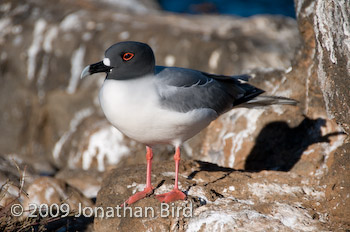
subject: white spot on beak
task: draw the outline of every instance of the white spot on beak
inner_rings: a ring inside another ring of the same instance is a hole
[[[103,64],[107,66],[110,66],[110,59],[108,58],[104,58],[103,60]]]

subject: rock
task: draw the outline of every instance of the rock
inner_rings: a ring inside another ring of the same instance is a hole
[[[328,209],[330,220],[332,223],[333,228],[336,228],[345,230],[349,230],[350,226],[350,211],[349,207],[350,203],[350,183],[349,179],[350,171],[350,162],[349,157],[350,145],[349,143],[345,143],[335,151],[334,157],[330,157],[329,165],[329,169],[327,174],[324,178],[321,183],[326,187],[326,200],[325,205]]]
[[[47,204],[49,207],[55,204],[59,206],[64,203],[69,204],[69,208],[70,212],[75,212],[79,211],[79,208],[90,207],[94,204],[90,200],[85,197],[77,190],[61,180],[48,177],[39,177],[28,187],[27,192],[28,197],[24,198],[23,203],[23,208],[32,212],[33,204],[37,205],[38,209],[41,204]]]
[[[14,204],[19,204],[20,202],[20,195],[21,191],[20,188],[13,184],[8,182],[6,182],[1,185],[0,198],[0,210],[1,212],[3,208],[10,207]]]
[[[139,146],[133,141],[127,138],[120,132],[109,124],[104,118],[100,117],[92,116],[82,119],[83,115],[89,113],[89,110],[82,110],[76,114],[73,120],[80,124],[77,128],[72,127],[64,134],[67,136],[62,136],[55,146],[53,154],[56,163],[60,163],[62,166],[66,166],[71,169],[82,169],[86,170],[91,169],[101,171],[107,170],[109,166],[118,164],[122,158],[130,155],[134,153],[139,154],[144,153],[139,151],[139,149],[145,150],[143,146]],[[82,120],[81,123],[77,121]]]
[[[24,181],[17,180],[16,182],[8,181],[1,185],[0,192],[0,231],[18,231],[22,228],[30,228],[34,229],[39,227],[50,231],[65,228],[66,230],[85,231],[92,231],[91,226],[93,217],[76,216],[83,209],[87,207],[92,209],[93,203],[90,199],[84,197],[82,193],[76,189],[68,185],[65,181],[48,177],[35,177],[24,174]],[[60,209],[61,214],[55,210]],[[20,213],[17,215],[14,213]]]
[[[118,0],[111,1],[107,0],[100,1],[96,0],[92,0],[88,1],[85,2],[87,2],[95,7],[105,8],[112,9],[115,11],[135,13],[146,14],[154,13],[159,10],[160,10],[160,6],[158,2],[157,1],[141,0],[126,1]]]
[[[82,193],[83,193],[85,197],[92,199],[92,198],[96,198],[97,194],[100,189],[102,182],[103,173],[95,170],[84,171],[79,169],[75,170],[71,169],[63,169],[56,174],[55,177],[56,178],[66,182],[68,184],[73,187],[77,189]]]
[[[332,226],[332,230],[349,230],[350,228],[348,207],[344,205],[350,205],[350,199],[346,193],[350,191],[350,185],[349,174],[345,169],[350,166],[350,161],[345,154],[350,154],[349,139],[349,92],[348,88],[350,75],[349,62],[350,59],[348,42],[350,38],[348,25],[350,20],[349,13],[350,3],[347,1],[311,1],[295,0],[296,4],[299,30],[301,31],[303,48],[300,51],[300,55],[296,61],[295,75],[302,75],[306,77],[305,98],[304,111],[308,116],[323,115],[327,118],[335,120],[342,129],[347,133],[347,137],[340,141],[333,143],[330,149],[335,151],[328,154],[325,158],[324,168],[321,174],[322,178],[320,184],[326,185],[326,210],[329,214],[329,220]]]
[[[348,1],[344,2],[335,0],[330,2],[318,1],[310,4],[314,11],[313,15],[314,31],[316,39],[315,54],[314,61],[317,69],[318,79],[323,96],[327,112],[331,118],[335,118],[336,120],[344,129],[348,134],[350,131],[350,105],[348,103],[350,99],[349,88],[346,87],[350,84],[350,62],[350,48],[349,44],[350,38],[350,28],[346,25],[350,25],[350,11],[349,13],[350,4]],[[298,4],[302,4],[301,0]]]
[[[236,227],[238,231],[264,230],[297,231],[307,231],[326,230],[327,226],[325,222],[327,214],[318,212],[325,199],[325,188],[315,185],[313,177],[303,176],[286,172],[267,171],[256,173],[239,172],[233,169],[221,167],[214,164],[198,161],[181,161],[179,181],[181,189],[187,192],[187,200],[169,204],[169,215],[167,215],[166,205],[161,205],[152,195],[139,201],[126,210],[120,209],[120,217],[95,217],[94,227],[95,231],[107,231],[111,228],[117,228],[121,231],[141,231],[145,230],[154,231],[211,231],[215,230],[226,231]],[[122,167],[111,171],[104,181],[97,198],[96,207],[102,207],[106,210],[110,207],[117,207],[132,194],[144,188],[145,178],[141,178],[146,171],[146,166],[136,166]],[[155,194],[165,193],[173,188],[174,166],[172,161],[153,164],[152,184],[158,186],[155,190]],[[147,218],[145,214],[145,207],[153,208],[153,214],[149,210]],[[136,218],[141,214],[135,213],[142,208],[143,218]],[[180,217],[175,216],[178,208]],[[184,212],[183,207],[189,207]],[[171,215],[174,208],[175,215]]]

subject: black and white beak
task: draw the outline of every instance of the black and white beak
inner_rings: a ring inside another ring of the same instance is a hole
[[[80,77],[82,79],[87,76],[96,73],[104,72],[109,73],[113,67],[109,66],[110,64],[110,62],[108,58],[103,59],[105,60],[86,66],[83,70]]]

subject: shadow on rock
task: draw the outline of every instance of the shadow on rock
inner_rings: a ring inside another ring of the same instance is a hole
[[[57,216],[59,217],[45,218],[35,218],[38,220],[28,221],[26,227],[20,229],[25,229],[22,231],[62,231],[66,232],[85,231],[92,231],[92,227],[94,218],[92,215],[93,211],[92,213],[87,210],[87,211],[83,213],[89,214],[88,217],[82,216],[81,214],[78,218],[78,216],[70,216],[64,217]],[[12,231],[17,231],[16,229]]]
[[[213,172],[219,172],[217,171],[223,172],[230,173],[236,170],[231,168],[226,167],[222,167],[217,165],[217,164],[212,163],[198,160],[195,160],[196,163],[199,164],[199,170],[193,171],[188,177],[190,180],[194,178],[196,174],[202,171]]]
[[[344,134],[343,132],[335,132],[322,136],[321,128],[326,125],[326,120],[319,118],[314,120],[306,117],[297,127],[292,128],[285,122],[281,121],[273,122],[267,125],[262,129],[255,142],[255,145],[246,159],[245,168],[246,171],[276,170],[283,171],[290,171],[299,160],[304,151],[312,144],[324,142],[328,143],[330,142],[329,137]]]

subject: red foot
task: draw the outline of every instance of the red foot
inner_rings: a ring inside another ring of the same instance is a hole
[[[154,196],[161,202],[167,203],[179,200],[183,200],[187,197],[186,196],[183,192],[178,189],[174,189],[170,192]]]
[[[153,193],[153,187],[146,187],[143,191],[139,192],[138,192],[135,194],[129,197],[128,200],[125,201],[124,204],[121,205],[122,207],[125,203],[125,205],[130,205],[150,195]]]

